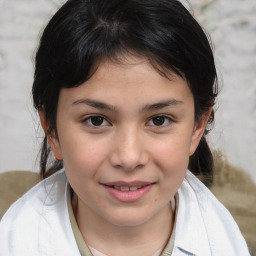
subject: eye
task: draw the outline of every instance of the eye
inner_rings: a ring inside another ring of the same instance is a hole
[[[148,121],[147,125],[148,124],[150,126],[154,126],[163,127],[168,125],[172,120],[171,118],[165,115],[158,115],[153,117]]]
[[[97,127],[110,126],[110,124],[103,116],[97,115],[91,115],[93,116],[88,116],[81,121],[84,123],[85,123],[91,127]]]

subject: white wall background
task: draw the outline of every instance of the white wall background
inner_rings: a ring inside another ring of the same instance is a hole
[[[218,102],[218,110],[216,116],[216,124],[211,136],[211,145],[216,149],[220,149],[226,153],[231,163],[243,167],[256,180],[256,1],[248,0],[191,0],[195,16],[211,35],[214,44],[217,66],[223,82],[222,90]],[[39,170],[35,163],[40,137],[37,117],[33,110],[30,92],[33,79],[33,54],[38,42],[39,34],[43,26],[56,10],[57,6],[64,1],[58,0],[0,0],[0,172],[13,169]]]

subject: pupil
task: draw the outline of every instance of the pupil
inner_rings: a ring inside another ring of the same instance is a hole
[[[91,121],[94,126],[100,126],[103,122],[103,118],[99,116],[94,116],[96,117],[91,117]]]
[[[158,117],[154,117],[153,120],[154,125],[159,126],[163,125],[164,121],[165,121],[165,117],[159,116]]]

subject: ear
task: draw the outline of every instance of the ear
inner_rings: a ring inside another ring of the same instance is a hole
[[[47,138],[48,142],[50,145],[52,151],[54,155],[57,160],[61,160],[63,159],[62,156],[60,144],[58,139],[57,139],[55,134],[52,133],[54,132],[49,132],[47,120],[46,121],[45,115],[43,110],[39,110],[39,114],[41,125]]]
[[[210,108],[200,119],[200,120],[196,122],[194,128],[193,132],[192,137],[190,148],[190,156],[193,155],[197,148],[203,135],[208,121],[212,111],[212,108]]]

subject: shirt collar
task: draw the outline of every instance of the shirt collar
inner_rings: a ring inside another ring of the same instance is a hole
[[[201,212],[198,201],[200,196],[200,187],[197,187],[197,193],[193,190],[189,182],[192,179],[198,179],[188,171],[185,178],[178,191],[178,209],[177,216],[176,230],[173,255],[193,255],[197,256],[206,255],[211,255],[209,243],[205,226],[204,221],[202,217]]]

